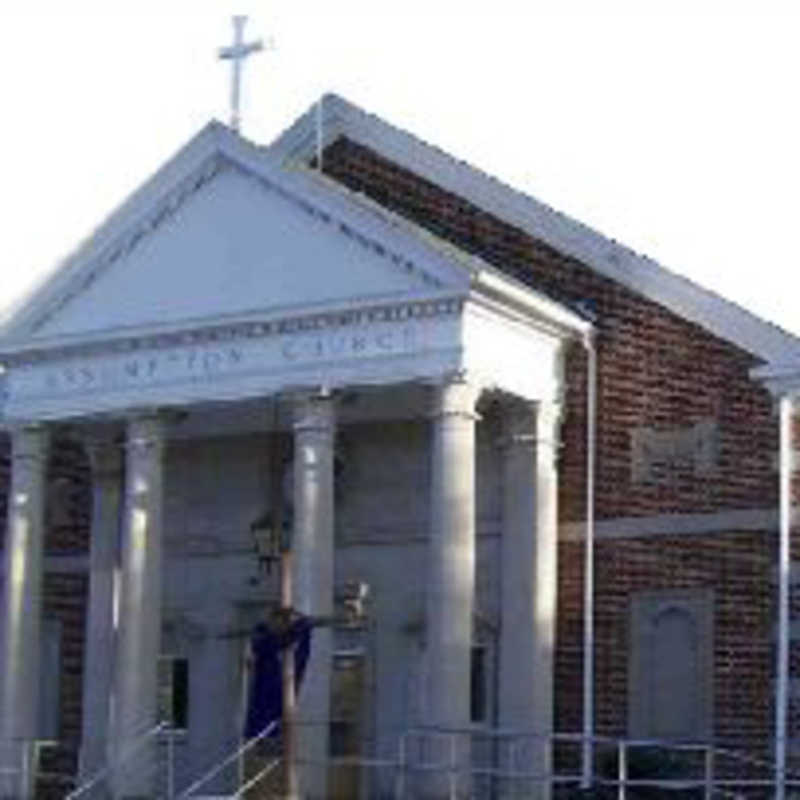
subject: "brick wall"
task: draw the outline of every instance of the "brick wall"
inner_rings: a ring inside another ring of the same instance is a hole
[[[777,448],[777,424],[768,393],[748,380],[748,371],[757,361],[749,354],[596,273],[480,209],[344,138],[328,147],[324,158],[325,172],[353,190],[362,193],[549,296],[572,307],[590,307],[597,316],[599,389],[598,396],[597,511],[599,518],[677,512],[699,512],[773,505],[776,501],[776,478],[772,461]],[[713,475],[698,478],[691,470],[678,464],[660,485],[631,484],[630,432],[637,427],[669,428],[689,425],[705,418],[717,419],[720,427],[719,470]],[[566,405],[562,436],[560,511],[563,520],[580,520],[584,517],[585,423],[585,355],[577,344],[568,353],[566,375]]]

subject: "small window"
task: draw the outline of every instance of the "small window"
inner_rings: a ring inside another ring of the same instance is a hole
[[[474,723],[487,722],[487,679],[486,646],[473,646],[471,650],[470,695],[470,720]]]
[[[188,729],[189,701],[189,664],[188,659],[182,657],[162,656],[159,660],[159,719],[174,729],[183,730]]]

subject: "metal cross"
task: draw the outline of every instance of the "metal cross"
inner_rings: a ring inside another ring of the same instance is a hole
[[[241,66],[245,59],[253,53],[263,50],[263,44],[261,40],[246,44],[243,40],[243,31],[248,16],[237,15],[233,17],[234,41],[231,46],[220,48],[218,54],[220,59],[232,61],[231,112],[231,127],[238,132],[240,127],[240,100]]]

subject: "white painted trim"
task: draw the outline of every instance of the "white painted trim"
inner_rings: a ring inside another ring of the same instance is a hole
[[[795,560],[790,563],[789,578],[790,585],[793,589],[796,586],[800,585],[800,561]],[[773,584],[778,584],[778,569],[776,564],[772,571],[771,580]]]
[[[596,534],[595,516],[596,504],[596,464],[597,388],[597,362],[594,338],[586,335],[584,343],[587,359],[586,392],[586,518],[584,528],[585,547],[584,551],[583,612],[583,736],[581,762],[581,788],[589,789],[593,783],[594,761],[595,699],[595,609],[594,604],[595,582],[595,551],[594,547]]]
[[[778,527],[778,508],[754,508],[707,513],[664,514],[638,517],[622,517],[599,520],[595,522],[595,539],[606,539],[642,538],[663,535],[700,535],[714,533],[728,533],[750,531],[774,533]],[[561,541],[583,541],[585,534],[585,522],[575,522],[561,524],[559,531]]]
[[[789,622],[787,627],[788,641],[793,642],[800,641],[800,620],[794,619]],[[778,642],[780,635],[780,625],[778,621],[773,625],[772,632],[772,642]],[[774,683],[777,685],[777,679]]]
[[[796,678],[792,678],[789,682],[789,696],[791,700],[796,700],[800,699],[800,679]]]
[[[575,258],[601,274],[624,285],[716,335],[767,361],[800,360],[800,340],[772,324],[762,320],[741,307],[668,270],[651,259],[639,254],[435,147],[334,95],[324,97],[326,145],[341,135],[374,150],[384,157],[463,198],[565,254]],[[314,153],[314,105],[267,149],[287,163],[310,160]]]
[[[147,332],[139,328],[121,327],[93,333],[61,336],[11,344],[4,350],[5,364],[9,369],[22,364],[37,364],[69,358],[114,353],[133,353],[147,349],[159,350],[174,346],[210,344],[265,336],[341,327],[381,319],[403,319],[457,312],[463,302],[463,297],[452,292],[438,291],[429,293],[413,292],[367,298],[356,298],[328,303],[286,307],[275,307],[267,311],[228,315],[219,315],[212,320],[197,318],[174,323],[169,322],[148,326]]]
[[[485,269],[477,272],[473,279],[473,287],[482,290],[490,296],[496,296],[503,302],[524,311],[526,316],[541,320],[546,327],[557,331],[561,334],[587,336],[592,330],[592,324],[560,304],[542,295],[533,292],[494,270]]]
[[[797,399],[800,395],[800,357],[792,353],[779,363],[773,363],[757,367],[750,370],[750,377],[754,380],[762,382],[774,397],[789,396]]]
[[[779,411],[779,441],[780,453],[779,498],[779,535],[777,561],[778,581],[778,632],[775,659],[775,699],[774,704],[775,726],[774,730],[775,748],[775,799],[781,800],[785,797],[786,743],[789,710],[788,687],[790,664],[790,547],[792,516],[791,482],[792,478],[791,462],[793,425],[793,401],[791,397],[785,396],[780,398]]]

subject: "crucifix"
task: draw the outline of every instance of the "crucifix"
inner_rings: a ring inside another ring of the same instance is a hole
[[[233,16],[234,39],[233,45],[219,49],[219,58],[223,60],[230,60],[232,65],[231,108],[231,127],[238,132],[240,128],[240,98],[241,70],[244,60],[250,55],[263,49],[263,44],[260,39],[250,43],[245,43],[243,39],[243,31],[248,17],[241,15]]]
[[[293,516],[291,492],[284,479],[294,473],[290,442],[278,429],[277,404],[273,404],[272,437],[269,446],[269,510],[262,514],[251,524],[250,531],[254,541],[259,569],[269,573],[273,564],[279,565],[280,602],[277,608],[271,605],[264,609],[262,643],[266,646],[261,652],[268,659],[267,668],[274,677],[273,665],[280,669],[282,764],[283,798],[297,800],[299,793],[297,752],[297,686],[296,675],[304,662],[295,663],[296,644],[315,627],[362,629],[367,617],[365,605],[370,587],[360,581],[349,581],[339,589],[335,597],[336,609],[332,615],[310,616],[300,613],[293,607],[292,564],[292,538]],[[225,631],[218,638],[250,638],[255,642],[254,629]],[[252,729],[248,714],[247,736],[257,736],[263,729],[264,720],[256,717]],[[279,664],[273,660],[277,648],[280,652]],[[306,658],[309,643],[306,637]],[[256,700],[255,693],[249,699]]]

